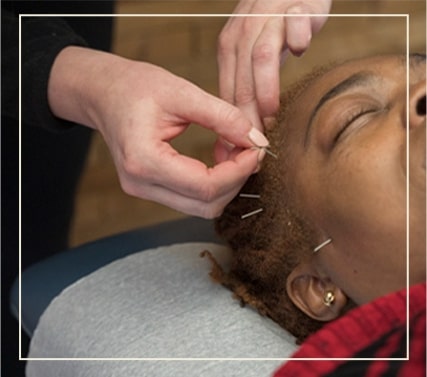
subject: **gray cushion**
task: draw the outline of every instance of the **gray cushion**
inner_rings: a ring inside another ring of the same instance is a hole
[[[192,242],[212,242],[221,243],[214,230],[212,221],[193,217],[187,217],[182,219],[174,220],[122,233],[94,241],[56,254],[49,258],[31,266],[22,273],[21,286],[21,324],[26,333],[31,337],[41,315],[52,300],[64,289],[79,279],[115,260],[138,251],[177,243]],[[17,278],[11,291],[10,304],[12,313],[18,318],[19,308],[19,279]]]
[[[72,376],[178,376],[209,376],[230,375],[255,376],[270,375],[296,348],[294,338],[269,319],[261,316],[250,308],[241,308],[239,304],[225,288],[211,281],[208,275],[211,268],[209,259],[200,257],[201,250],[210,250],[222,265],[227,266],[230,252],[225,246],[209,243],[182,243],[139,252],[115,261],[83,278],[67,288],[52,301],[42,316],[31,341],[29,358],[146,358],[187,359],[183,361],[173,360],[166,361],[131,360],[125,361],[29,361],[27,367],[27,377]],[[225,358],[276,359],[263,361],[223,360],[212,360]],[[202,362],[187,358],[210,359]]]

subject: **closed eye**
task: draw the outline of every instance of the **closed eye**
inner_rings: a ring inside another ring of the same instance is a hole
[[[365,124],[365,115],[377,112],[379,108],[368,107],[370,108],[360,108],[356,111],[351,113],[342,123],[342,125],[339,129],[334,138],[333,143],[334,145],[342,140],[344,136],[346,136],[349,131],[354,129],[355,127],[359,127]]]

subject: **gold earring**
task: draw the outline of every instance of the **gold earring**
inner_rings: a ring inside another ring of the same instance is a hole
[[[329,291],[327,291],[324,296],[323,298],[323,302],[326,306],[330,307],[334,302],[335,300],[335,296],[333,292]]]

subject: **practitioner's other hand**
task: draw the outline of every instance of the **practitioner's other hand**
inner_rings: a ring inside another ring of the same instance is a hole
[[[240,0],[234,12],[235,16],[231,16],[220,34],[218,46],[218,52],[220,97],[227,101],[238,106],[248,117],[258,129],[263,130],[263,119],[272,116],[279,108],[279,69],[288,50],[295,55],[301,55],[308,47],[313,34],[320,30],[328,16],[302,16],[298,17],[272,16],[272,14],[286,15],[305,14],[329,14],[332,0]],[[266,16],[259,16],[243,17],[242,14],[266,14]]]

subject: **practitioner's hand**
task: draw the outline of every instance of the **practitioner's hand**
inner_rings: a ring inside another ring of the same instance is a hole
[[[269,143],[262,134],[255,129],[239,109],[226,102],[207,93],[189,82],[153,65],[129,60],[110,54],[77,47],[68,47],[59,54],[53,66],[49,86],[49,99],[52,110],[57,116],[95,128],[101,132],[112,154],[123,190],[128,194],[158,202],[188,214],[211,218],[219,215],[225,206],[236,194],[247,178],[256,170],[263,153],[252,146],[265,146]],[[239,153],[210,168],[201,162],[182,155],[172,148],[170,141],[186,130],[191,121],[212,130],[229,142],[241,148]]]
[[[301,55],[309,46],[312,35],[321,29],[327,17],[313,17],[303,16],[299,17],[265,16],[241,17],[231,16],[220,34],[218,50],[220,96],[227,101],[236,105],[244,112],[258,129],[263,130],[262,118],[272,116],[279,108],[279,68],[288,50],[295,55]],[[332,0],[240,0],[233,14],[328,14]]]

